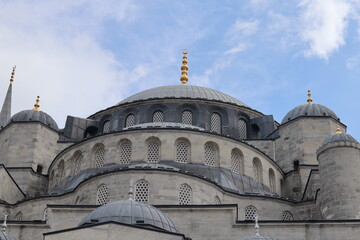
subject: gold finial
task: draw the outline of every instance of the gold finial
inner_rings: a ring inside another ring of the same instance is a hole
[[[338,127],[336,131],[336,134],[341,134],[342,133],[340,128]]]
[[[310,105],[313,101],[312,96],[311,93],[311,92],[312,91],[308,90],[308,95],[307,93],[308,97],[307,101]]]
[[[39,102],[40,100],[40,96],[37,96],[36,103],[35,102],[33,111],[42,111],[38,108],[40,107]]]
[[[187,57],[188,52],[185,48],[183,51],[183,59],[181,69],[182,70],[180,80],[182,84],[183,85],[187,85],[187,83],[189,79],[188,75],[187,77],[188,71],[187,73],[188,69],[187,62],[188,64]]]
[[[11,75],[10,82],[10,84],[12,84],[14,80],[14,76],[16,67],[16,64],[13,68]]]

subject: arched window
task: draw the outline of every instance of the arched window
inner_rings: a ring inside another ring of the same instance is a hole
[[[153,114],[153,122],[163,122],[164,120],[164,116],[162,111],[155,111]]]
[[[105,151],[104,147],[100,147],[96,150],[95,155],[95,167],[98,168],[102,167],[104,165],[105,155]]]
[[[141,202],[144,203],[148,203],[149,199],[149,183],[145,180],[140,180],[136,182],[135,187],[135,201]]]
[[[245,209],[245,220],[255,220],[255,216],[257,215],[257,209],[253,206],[247,206]]]
[[[96,205],[103,205],[107,203],[108,199],[108,187],[105,185],[103,185],[99,187],[97,191]]]
[[[107,133],[110,132],[110,121],[108,120],[104,122],[103,127],[103,133]]]
[[[44,212],[43,213],[43,221],[46,221],[48,218],[48,208],[45,208]]]
[[[75,166],[74,173],[75,175],[79,173],[81,169],[81,166],[83,158],[83,154],[81,153],[80,153],[76,156],[75,161]]]
[[[230,167],[231,171],[239,174],[242,173],[243,163],[243,156],[240,150],[234,149],[231,152],[231,160]]]
[[[23,220],[23,216],[22,212],[18,212],[15,216],[15,220],[18,221],[22,221]]]
[[[63,159],[59,162],[57,171],[55,177],[55,184],[59,183],[63,177],[64,175],[64,161]]]
[[[275,174],[272,168],[270,168],[269,171],[269,183],[270,189],[272,192],[276,192],[275,176]]]
[[[189,157],[190,153],[189,149],[189,145],[186,141],[182,140],[178,141],[177,140],[176,147],[176,161],[181,163],[185,163],[189,162]]]
[[[155,140],[152,140],[148,142],[148,149],[147,158],[147,162],[152,162],[154,163],[159,162],[160,158],[160,146],[159,142]]]
[[[254,158],[253,161],[253,176],[254,180],[260,183],[262,182],[262,168],[260,160],[258,158]]]
[[[220,134],[221,134],[221,118],[220,114],[216,113],[213,113],[211,116],[211,126],[210,130],[213,132]]]
[[[247,137],[247,128],[246,121],[243,119],[239,119],[238,122],[239,138],[240,139],[246,139]]]
[[[130,141],[124,141],[120,146],[120,164],[126,164],[130,163],[132,150],[132,145]]]
[[[133,114],[129,114],[126,118],[125,123],[125,127],[127,127],[134,126],[135,124],[135,115]]]
[[[219,197],[217,196],[215,196],[214,201],[215,206],[216,205],[221,204],[221,201]]]
[[[293,220],[293,216],[291,212],[287,211],[284,211],[282,215],[283,220],[285,221],[289,221]]]
[[[184,124],[188,124],[192,125],[193,124],[192,121],[192,112],[188,110],[184,110],[186,111],[183,111],[182,116],[182,123]]]
[[[187,205],[191,204],[192,200],[192,190],[190,186],[186,184],[181,184],[179,190],[179,204],[182,205]]]
[[[217,150],[214,146],[208,143],[206,143],[204,148],[205,160],[205,165],[212,166],[216,166],[217,160],[218,155]]]

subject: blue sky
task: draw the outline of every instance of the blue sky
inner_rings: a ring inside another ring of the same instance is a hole
[[[265,114],[273,114],[275,119],[280,122],[287,112],[296,106],[305,103],[308,89],[312,90],[314,101],[332,109],[348,127],[348,132],[360,141],[360,126],[357,120],[360,114],[360,84],[358,78],[360,74],[360,2],[353,0],[241,0],[203,1],[185,0],[179,1],[157,0],[76,0],[46,1],[0,0],[0,80],[0,102],[4,98],[12,66],[16,64],[17,68],[13,91],[13,114],[24,109],[31,109],[37,95],[41,96],[41,108],[52,116],[62,128],[67,115],[86,117],[97,111],[113,105],[130,95],[142,90],[157,86],[179,84],[182,49],[188,49],[190,84],[212,88],[231,95]]]

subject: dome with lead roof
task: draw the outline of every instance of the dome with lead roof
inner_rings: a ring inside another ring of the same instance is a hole
[[[156,208],[150,205],[132,200],[123,200],[109,203],[97,208],[91,212],[80,222],[79,226],[83,226],[92,224],[108,222],[115,222],[128,224],[135,225],[148,225],[164,230],[171,232],[178,233],[178,231],[173,223],[169,217],[162,212]]]
[[[237,99],[219,91],[203,87],[188,85],[172,85],[170,86],[164,86],[152,88],[135,94],[123,100],[116,105],[120,105],[140,101],[146,100],[157,99],[197,99],[213,101],[234,104],[239,106],[243,106],[247,107],[247,105]]]
[[[59,131],[58,125],[52,117],[46,113],[42,111],[26,110],[24,110],[17,113],[11,118],[10,122],[40,122],[44,124],[57,131]]]
[[[349,134],[345,133],[341,133],[340,129],[338,127],[336,134],[330,136],[324,140],[323,145],[323,146],[329,144],[329,143],[340,142],[358,143],[358,141],[353,137]]]
[[[325,106],[320,104],[316,104],[312,103],[313,99],[312,101],[310,90],[308,92],[308,97],[307,104],[303,104],[298,106],[294,108],[286,114],[281,123],[282,124],[283,124],[292,120],[298,117],[305,116],[312,117],[316,116],[317,117],[322,116],[326,116],[331,117],[336,120],[338,121],[340,120],[336,114],[332,110]]]

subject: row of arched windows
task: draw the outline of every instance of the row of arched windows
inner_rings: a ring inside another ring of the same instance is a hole
[[[148,203],[149,201],[149,182],[143,179],[141,179],[135,183],[135,185],[134,200],[140,202],[144,203]],[[190,205],[192,202],[192,189],[189,185],[184,183],[180,185],[179,190],[179,204],[182,205]],[[108,203],[108,188],[106,185],[102,185],[97,189],[96,204],[99,205],[103,205],[107,203]],[[220,204],[220,199],[216,200],[216,198],[214,202],[216,204]]]
[[[254,180],[261,183],[263,182],[263,178],[262,173],[263,172],[262,167],[261,161],[257,158],[254,158],[253,161],[253,176]],[[269,168],[268,174],[268,178],[270,189],[272,192],[276,192],[276,182],[275,173],[273,169],[271,168]]]
[[[212,113],[210,119],[210,131],[220,134],[222,133],[222,122],[221,115],[218,113]],[[247,124],[245,120],[241,118],[239,118],[237,124],[237,126],[239,133],[238,139],[246,139],[247,137]],[[182,112],[181,121],[181,123],[185,124],[189,124],[192,125],[193,123],[193,114],[190,110],[186,110]],[[125,118],[125,122],[124,126],[125,128],[130,127],[135,125],[136,121],[135,115],[131,113]],[[152,122],[164,122],[164,115],[162,111],[158,110],[153,113],[152,118]],[[107,120],[103,123],[103,133],[107,133],[110,132],[110,122],[111,121]]]
[[[179,138],[175,143],[175,161],[181,163],[189,163],[191,154],[190,150],[190,143],[187,139],[183,138]],[[161,143],[159,139],[154,137],[151,137],[146,141],[147,145],[146,161],[150,163],[156,163],[160,161],[160,151]],[[218,147],[214,142],[209,142],[204,145],[204,164],[210,166],[219,166],[219,156]],[[239,174],[243,173],[243,156],[242,152],[238,149],[234,149],[231,151],[230,168],[231,171]],[[124,139],[120,142],[119,160],[120,164],[126,164],[130,163],[131,159],[132,149],[132,144],[130,140]],[[96,148],[95,153],[95,167],[103,167],[105,160],[105,150],[103,146],[101,146]],[[81,169],[81,165],[83,158],[83,153],[78,153],[75,157],[75,166],[74,175],[78,174]]]
[[[145,203],[149,203],[149,182],[143,179],[141,179],[135,183],[134,200],[140,202]],[[180,185],[178,192],[178,201],[179,205],[192,205],[192,188],[187,184],[185,183]],[[108,201],[108,188],[106,185],[102,185],[97,189],[96,205],[105,205]],[[255,220],[255,216],[259,213],[255,206],[250,205],[250,206],[245,207],[245,220]],[[288,211],[284,211],[282,215],[282,220],[293,220],[293,215]],[[216,204],[221,204],[220,198],[215,195],[213,203]]]
[[[258,211],[255,206],[250,205],[250,206],[245,207],[245,220],[249,220],[253,221],[255,220],[255,216],[258,215]],[[282,220],[287,221],[289,221],[293,220],[293,216],[291,212],[289,211],[284,211],[282,214]]]

